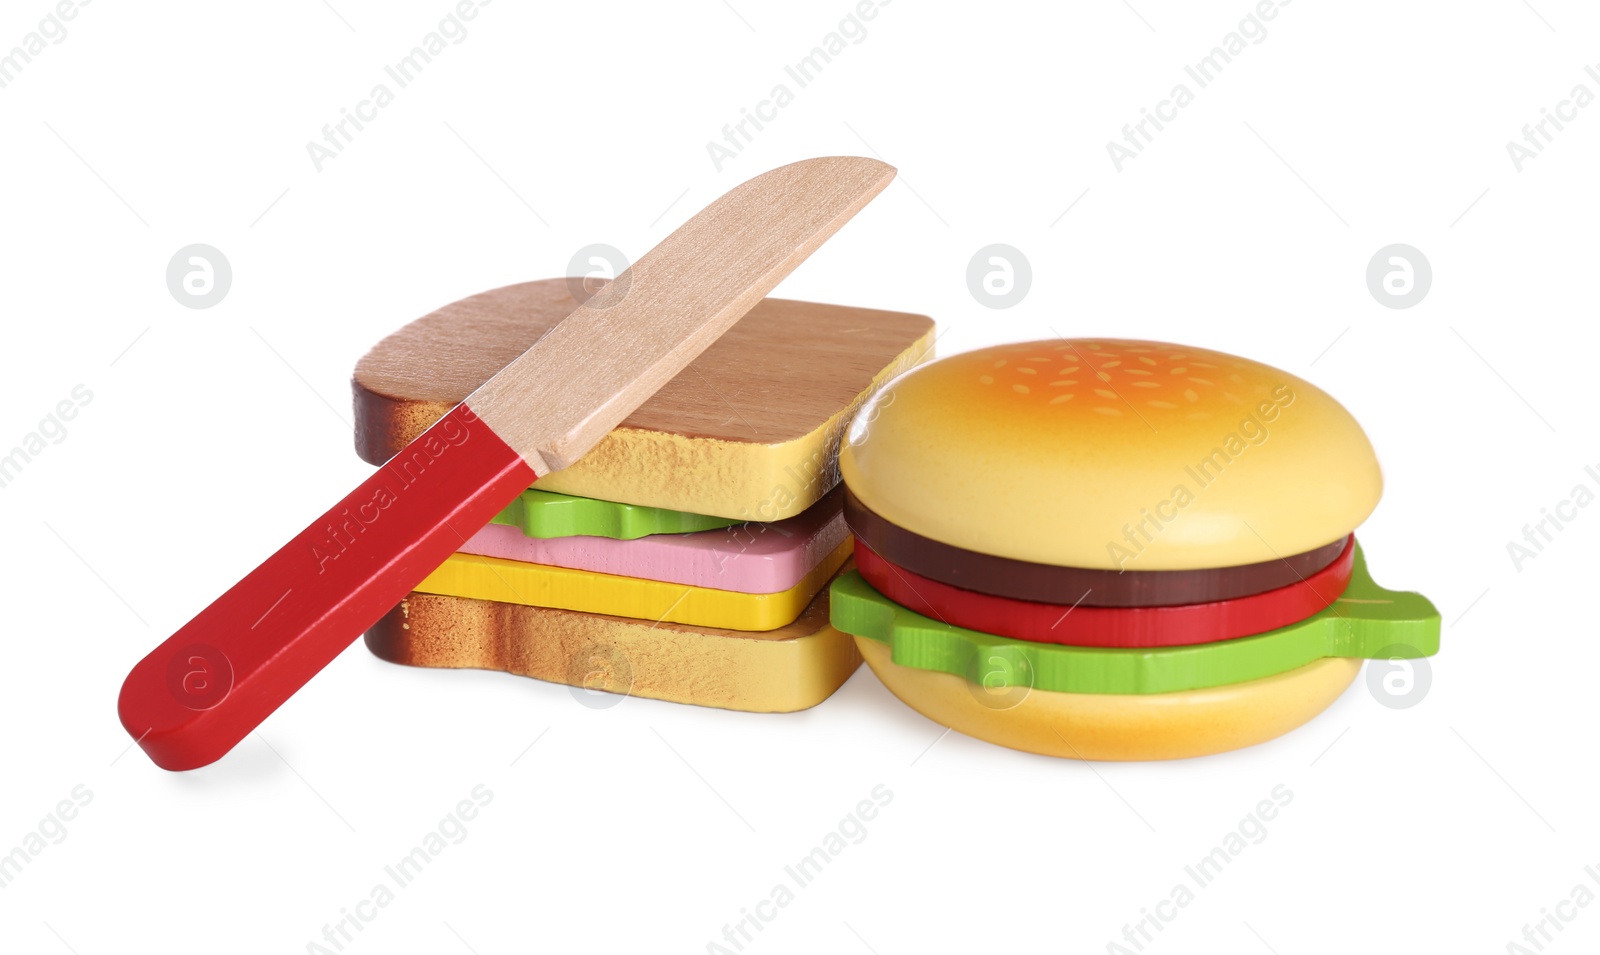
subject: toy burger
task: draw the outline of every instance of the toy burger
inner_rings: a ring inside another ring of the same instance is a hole
[[[1263,742],[1301,725],[1330,705],[1353,681],[1364,659],[1422,658],[1438,651],[1439,616],[1424,596],[1383,590],[1372,581],[1353,531],[1376,508],[1383,484],[1374,451],[1361,427],[1335,399],[1306,381],[1258,362],[1194,347],[1119,339],[1061,339],[984,348],[924,365],[897,378],[860,411],[841,451],[846,520],[856,539],[856,567],[831,586],[831,623],[852,636],[869,666],[895,695],[927,717],[971,736],[1034,753],[1099,760],[1163,759],[1209,754]]]

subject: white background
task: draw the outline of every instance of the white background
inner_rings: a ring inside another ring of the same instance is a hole
[[[94,794],[67,831],[0,892],[0,949],[39,952],[303,952],[479,783],[493,803],[344,950],[358,952],[705,951],[880,783],[894,800],[745,950],[905,953],[991,947],[1101,953],[1281,783],[1294,801],[1145,951],[1502,951],[1600,865],[1593,797],[1595,630],[1591,616],[1600,507],[1590,507],[1520,572],[1505,547],[1600,465],[1594,416],[1597,105],[1589,107],[1518,173],[1504,145],[1582,82],[1599,95],[1600,14],[1575,0],[1293,3],[1120,174],[1105,150],[1252,9],[1248,1],[936,4],[898,0],[720,172],[705,150],[853,8],[837,2],[495,3],[321,173],[305,149],[452,9],[448,0],[122,5],[99,0],[0,92],[0,239],[5,335],[0,444],[9,449],[79,383],[94,393],[67,432],[0,492],[6,651],[0,703],[0,854],[19,844],[79,784]],[[377,661],[358,642],[218,765],[179,776],[152,767],[114,716],[119,681],[136,660],[369,472],[352,452],[347,376],[362,351],[397,326],[453,299],[510,282],[563,274],[578,247],[605,241],[636,257],[700,207],[752,174],[802,157],[877,153],[903,176],[778,290],[786,297],[922,312],[941,323],[940,352],[1066,333],[1169,339],[1244,354],[1302,375],[1336,395],[1365,425],[1386,467],[1386,497],[1361,534],[1379,583],[1429,594],[1446,621],[1430,694],[1407,711],[1379,706],[1362,681],[1303,730],[1244,752],[1178,763],[1088,765],[1021,754],[950,734],[895,701],[865,668],[826,704],[796,716],[755,716],[631,699],[603,711],[579,706],[566,688],[498,674],[410,670]],[[163,278],[174,251],[198,241],[223,249],[235,272],[227,299],[203,312],[176,304]],[[1417,246],[1433,264],[1433,289],[1413,309],[1383,308],[1365,287],[1368,258],[1395,241]],[[992,311],[967,291],[967,259],[994,241],[1023,250],[1035,280],[1019,306]],[[1590,951],[1600,940],[1600,905],[1578,908],[1547,951]],[[0,51],[35,29],[48,0],[14,0],[0,12]]]

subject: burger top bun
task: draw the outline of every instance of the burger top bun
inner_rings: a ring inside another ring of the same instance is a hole
[[[896,378],[857,414],[840,457],[843,480],[864,506],[915,534],[981,553],[1052,565],[1135,571],[1208,569],[1261,562],[1308,551],[1344,537],[1372,512],[1381,494],[1381,474],[1373,449],[1356,420],[1328,394],[1292,374],[1226,353],[1157,342],[1113,339],[1061,339],[991,347],[938,360]]]

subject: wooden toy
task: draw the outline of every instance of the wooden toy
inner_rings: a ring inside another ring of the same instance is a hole
[[[754,712],[791,712],[814,706],[828,697],[853,673],[861,660],[853,639],[829,626],[826,591],[819,594],[796,620],[775,630],[757,632],[717,629],[413,592],[366,634],[367,645],[377,656],[392,662],[424,667],[469,667],[502,671],[544,680],[658,700]]]
[[[740,522],[733,519],[591,499],[530,488],[492,519],[493,524],[511,526],[528,538],[558,538],[578,535],[630,540],[657,534],[681,534],[727,527]]]
[[[752,523],[689,534],[660,534],[633,540],[617,540],[595,536],[537,539],[524,536],[516,527],[489,524],[460,547],[463,553],[744,593],[769,594],[792,589],[847,541],[848,532],[843,519],[839,487],[821,501],[796,517],[770,524]]]
[[[1326,657],[1365,658],[1413,658],[1433,655],[1438,649],[1440,623],[1437,609],[1420,594],[1385,590],[1372,581],[1357,545],[1350,586],[1332,605],[1297,623],[1264,634],[1196,645],[1145,649],[1083,647],[1010,639],[942,623],[913,612],[872,589],[856,571],[842,576],[832,585],[832,622],[840,630],[889,646],[892,661],[904,668],[951,673],[983,688],[1019,686],[1064,693],[1149,695],[1239,683],[1285,672]]]
[[[137,664],[123,685],[117,710],[124,727],[158,766],[175,770],[195,768],[218,759],[409,592],[462,542],[457,527],[480,528],[538,478],[574,464],[728,329],[782,279],[888,184],[895,170],[876,160],[835,157],[797,163],[757,176],[706,207],[541,337],[525,340],[484,375],[485,380],[362,484]],[[429,357],[442,374],[463,364],[463,352],[444,334]],[[702,476],[673,464],[654,473],[693,486]],[[678,502],[628,501],[703,513]]]
[[[792,587],[776,593],[745,593],[632,577],[462,553],[454,554],[414,588],[420,592],[654,620],[664,620],[698,626],[751,631],[774,630],[794,621],[851,554],[852,542],[847,539]]]
[[[746,316],[579,460],[540,481],[540,490],[746,521],[777,521],[805,511],[837,483],[836,451],[842,431],[867,392],[926,357],[933,344],[933,321],[919,315],[774,299],[758,302]],[[375,346],[356,366],[354,377],[358,451],[366,461],[379,465],[576,308],[581,286],[565,278],[508,286],[458,301],[407,325]]]
[[[852,426],[840,459],[849,520],[861,539],[857,570],[831,585],[833,625],[856,636],[862,655],[893,693],[929,717],[982,739],[1034,752],[1094,759],[1166,758],[1216,752],[1267,740],[1315,716],[1351,682],[1363,657],[1420,657],[1438,651],[1438,613],[1422,595],[1387,591],[1373,583],[1351,532],[1376,506],[1382,483],[1372,445],[1345,409],[1315,386],[1278,369],[1218,352],[1158,342],[1084,338],[999,345],[936,361],[900,376],[865,406]]]
[[[905,530],[870,511],[845,489],[845,517],[854,534],[887,561],[916,574],[960,588],[1012,599],[1048,603],[1077,603],[1085,607],[1132,607],[1189,604],[1235,599],[1274,590],[1308,579],[1334,562],[1344,550],[1348,535],[1314,550],[1248,565],[1190,570],[1155,571],[1079,568],[1023,561],[966,550]]]
[[[1332,605],[1350,582],[1355,547],[1347,547],[1338,560],[1304,580],[1271,591],[1228,600],[1178,605],[1126,608],[1071,605],[1022,601],[958,588],[917,575],[883,559],[858,541],[856,551],[858,570],[867,583],[894,603],[943,623],[1020,640],[1094,647],[1164,647],[1209,643],[1262,633],[1298,622]]]

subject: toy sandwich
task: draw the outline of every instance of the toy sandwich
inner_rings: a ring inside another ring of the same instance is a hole
[[[915,364],[931,351],[933,322],[916,315],[766,298],[572,466],[543,478],[481,529],[464,528],[459,549],[366,634],[368,648],[383,659],[420,666],[488,668],[616,693],[748,711],[794,711],[825,700],[860,664],[854,642],[829,626],[826,586],[852,555],[837,470],[839,440],[856,409],[884,382]],[[589,296],[579,280],[552,279],[487,291],[431,313],[383,340],[357,364],[353,378],[359,455],[382,465]]]

